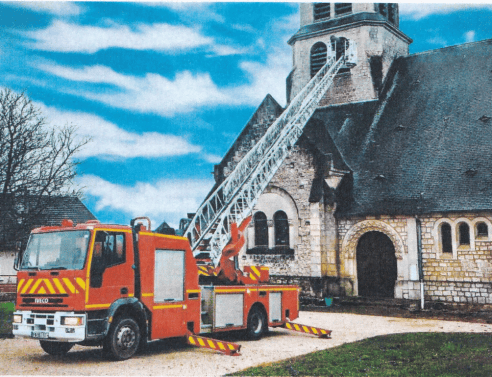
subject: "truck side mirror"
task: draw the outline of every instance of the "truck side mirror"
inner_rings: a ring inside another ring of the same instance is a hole
[[[16,255],[14,260],[14,264],[13,267],[15,271],[18,271],[19,269],[19,263],[20,257],[19,259],[20,250]]]
[[[17,252],[15,258],[13,268],[14,266],[14,270],[19,271],[20,267],[20,264],[22,260],[23,255],[23,251],[20,246],[22,246],[21,245],[19,241],[16,245]]]

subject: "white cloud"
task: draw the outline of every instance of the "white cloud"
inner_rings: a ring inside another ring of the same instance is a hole
[[[250,82],[249,83],[230,90],[231,97],[236,99],[237,103],[241,104],[258,105],[261,100],[269,93],[281,104],[285,104],[285,80],[292,68],[291,63],[291,56],[284,50],[275,50],[268,56],[265,64],[251,61],[245,61],[240,64],[241,69],[247,72]]]
[[[446,14],[462,10],[483,9],[487,9],[492,10],[492,4],[485,4],[487,3],[477,4],[478,3],[472,4],[455,3],[449,2],[451,3],[403,3],[399,4],[400,15],[406,18],[415,20],[419,20],[433,14]]]
[[[79,25],[62,21],[55,21],[46,29],[29,32],[26,34],[35,41],[31,46],[37,49],[48,51],[93,53],[100,50],[111,48],[121,48],[139,50],[172,51],[187,50],[212,44],[214,39],[202,35],[198,30],[184,26],[171,25],[162,23],[149,25],[141,24],[132,29],[125,25],[114,24],[108,27],[103,27]]]
[[[145,113],[151,113],[166,116],[172,116],[178,113],[188,113],[207,106],[228,105],[258,105],[263,98],[269,93],[282,103],[285,97],[285,80],[291,68],[289,56],[281,51],[275,51],[269,55],[265,64],[249,61],[244,62],[239,65],[247,74],[249,83],[234,87],[219,88],[213,81],[208,73],[196,74],[186,71],[177,73],[174,79],[170,80],[158,74],[148,73],[143,77],[119,74],[107,66],[95,66],[80,68],[73,68],[57,65],[42,64],[37,67],[67,80],[97,84],[107,84],[114,86],[114,90],[103,91],[99,90],[89,91],[74,90],[72,94],[102,102],[113,107]]]
[[[251,49],[247,48],[241,47],[238,48],[226,45],[213,45],[215,46],[211,46],[211,51],[212,49],[213,54],[208,54],[207,57],[220,56],[237,55],[241,55],[246,53]]]
[[[470,30],[465,33],[464,36],[466,42],[474,42],[475,40],[475,34],[476,34],[474,30]]]
[[[248,24],[232,24],[231,27],[236,30],[251,33],[256,33],[257,31],[254,27]]]
[[[241,62],[240,67],[247,73],[250,83],[234,87],[218,88],[208,74],[193,74],[187,70],[177,74],[173,81],[157,74],[149,73],[142,77],[132,76],[120,74],[107,67],[101,66],[85,67],[80,69],[58,66],[41,65],[40,68],[57,76],[74,81],[113,85],[121,90],[117,93],[83,92],[78,91],[74,93],[116,107],[144,113],[152,113],[167,116],[172,116],[177,113],[191,112],[205,106],[228,105],[257,105],[269,93],[280,102],[285,102],[285,79],[291,70],[289,56],[280,52],[269,55],[266,64],[251,61]]]
[[[449,45],[449,44],[446,39],[445,39],[440,36],[436,36],[425,40],[430,44],[431,44],[442,47]]]
[[[292,36],[293,32],[297,31],[299,27],[299,22],[300,16],[298,7],[296,7],[294,12],[275,21],[272,29],[276,32],[287,32],[286,36],[289,38]]]
[[[217,164],[221,162],[222,161],[222,157],[218,155],[210,154],[204,154],[203,156],[204,160],[210,163]]]
[[[142,2],[141,5],[157,7],[164,7],[169,9],[181,16],[183,20],[195,22],[201,20],[204,22],[209,22],[211,21],[221,23],[225,23],[225,18],[214,10],[214,3],[208,2],[186,1],[174,1],[170,2]]]
[[[79,158],[95,157],[108,158],[133,158],[137,157],[152,158],[176,156],[202,152],[202,148],[189,142],[184,138],[179,136],[154,132],[147,132],[140,134],[126,131],[114,124],[92,114],[77,112],[62,111],[52,107],[48,107],[41,103],[34,104],[41,109],[41,113],[47,118],[47,122],[51,125],[63,126],[66,124],[72,124],[78,127],[77,132],[77,136],[81,138],[92,138],[91,142],[83,148],[77,156]],[[209,161],[208,157],[204,156],[205,161]]]
[[[74,81],[113,85],[120,90],[113,93],[108,93],[99,91],[89,92],[74,91],[74,94],[102,102],[111,106],[145,113],[151,113],[166,116],[171,116],[177,113],[191,112],[201,107],[209,105],[224,104],[228,102],[227,96],[223,94],[213,82],[208,73],[202,74],[193,74],[188,71],[177,73],[173,81],[157,74],[149,73],[142,77],[119,74],[110,68],[102,66],[95,66],[76,69],[60,66],[41,65],[40,68],[57,76]]]
[[[178,225],[180,218],[185,217],[187,212],[195,212],[214,184],[213,180],[197,179],[162,180],[154,184],[141,182],[137,182],[134,186],[127,186],[115,184],[93,175],[84,175],[78,178],[78,184],[84,188],[84,194],[97,198],[96,211],[109,210],[120,211],[133,217],[142,216],[149,216],[153,222],[154,229],[164,220],[174,227]]]
[[[13,2],[8,2],[4,4],[12,6],[25,8],[36,12],[43,13],[48,13],[53,14],[59,16],[67,16],[78,15],[82,13],[83,9],[80,5],[73,2],[51,1],[17,1]]]

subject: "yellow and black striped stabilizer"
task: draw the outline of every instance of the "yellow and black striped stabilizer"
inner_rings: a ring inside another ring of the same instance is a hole
[[[205,265],[202,265],[198,266],[198,274],[204,276],[217,276],[217,274],[212,266]]]
[[[208,348],[225,354],[231,356],[240,356],[239,350],[240,352],[241,345],[235,343],[216,340],[214,339],[198,336],[191,333],[188,333],[186,337],[188,344],[195,346],[204,348]]]
[[[310,334],[317,336],[321,338],[331,338],[331,336],[332,330],[327,330],[311,326],[308,326],[300,324],[288,322],[286,322],[282,327],[293,331]]]

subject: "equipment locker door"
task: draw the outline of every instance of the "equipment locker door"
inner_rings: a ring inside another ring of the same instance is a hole
[[[282,293],[280,292],[270,292],[269,295],[269,321],[272,322],[280,322],[282,319]]]
[[[170,250],[156,249],[155,254],[154,287],[154,299],[152,329],[152,338],[155,339],[185,335],[186,331],[186,324],[183,323],[183,311],[185,310],[184,293],[185,271],[185,252],[182,250]]]
[[[240,327],[244,325],[244,293],[239,293],[237,294],[216,294],[215,299],[215,328],[236,327]]]

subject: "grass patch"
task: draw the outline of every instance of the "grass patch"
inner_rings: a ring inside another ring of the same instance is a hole
[[[11,302],[0,302],[0,337],[10,336],[12,333],[12,314],[15,310],[15,304]]]
[[[492,334],[450,333],[411,333],[409,334],[398,334],[376,337],[330,349],[316,352],[275,363],[250,368],[231,375],[250,376],[404,376],[461,376],[487,377],[492,376]]]

